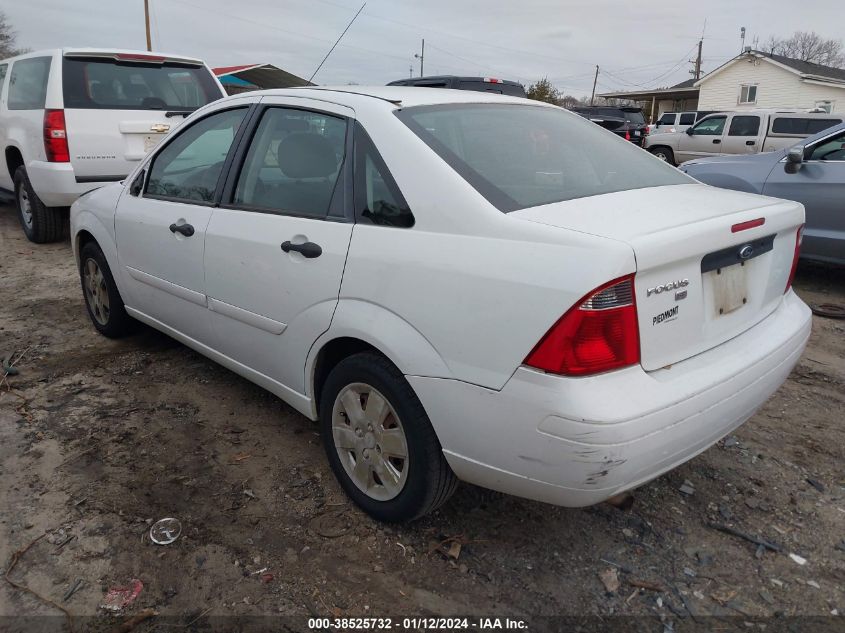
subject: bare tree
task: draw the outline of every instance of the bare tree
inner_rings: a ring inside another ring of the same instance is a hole
[[[0,10],[0,59],[2,59],[16,55],[24,51],[16,47],[17,33],[9,22],[7,16]]]
[[[762,49],[766,52],[791,58],[823,65],[841,68],[845,67],[845,54],[843,54],[843,41],[834,39],[825,39],[814,32],[796,31],[790,38],[770,37]]]

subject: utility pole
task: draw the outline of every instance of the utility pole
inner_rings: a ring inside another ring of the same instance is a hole
[[[151,40],[150,21],[149,4],[149,0],[144,0],[145,23],[146,35],[146,41],[147,51],[152,51]]]
[[[414,57],[420,60],[420,77],[424,77],[424,51],[425,41],[423,37],[421,48],[421,54],[415,54]]]
[[[599,72],[599,65],[596,65],[596,69],[592,91],[590,102],[590,106],[594,105],[595,92],[597,83],[597,79]]]
[[[690,60],[690,63],[694,63],[694,69],[690,71],[696,81],[700,79],[701,71],[702,55],[702,51],[703,39],[699,39],[697,56],[695,60]]]

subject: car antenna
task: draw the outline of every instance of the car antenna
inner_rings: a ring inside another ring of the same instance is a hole
[[[311,84],[313,79],[340,41],[362,11],[366,5],[366,2],[364,2],[335,42],[329,51],[309,78],[308,83]]]

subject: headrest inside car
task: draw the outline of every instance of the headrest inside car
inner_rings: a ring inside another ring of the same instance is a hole
[[[332,143],[321,135],[309,132],[297,132],[289,135],[280,142],[277,151],[277,161],[280,169],[288,178],[316,178],[325,177],[337,171],[337,158]]]

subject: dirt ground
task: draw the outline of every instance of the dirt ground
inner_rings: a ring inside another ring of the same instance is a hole
[[[139,625],[138,631],[163,630],[162,619],[194,629],[209,616],[282,615],[303,631],[306,617],[463,615],[524,617],[544,615],[650,615],[671,625],[711,616],[743,618],[845,614],[845,321],[815,317],[810,345],[786,384],[745,426],[697,458],[634,492],[630,510],[603,505],[585,509],[557,508],[463,485],[445,508],[409,526],[378,525],[351,505],[337,485],[328,466],[315,425],[266,392],[163,335],[146,328],[117,342],[100,337],[88,321],[69,244],[35,245],[26,241],[10,208],[0,206],[0,351],[26,352],[0,392],[0,560],[7,569],[15,553],[46,532],[18,561],[9,578],[91,622],[114,622],[100,606],[108,589],[140,579],[144,589],[123,613],[130,616],[150,607],[162,616]],[[802,264],[794,287],[808,303],[845,303],[845,270]],[[0,616],[27,614],[62,615],[57,608],[7,583],[0,583]],[[170,546],[154,545],[147,536],[151,522],[164,517],[178,517],[183,535]],[[771,551],[711,525],[718,523],[765,540],[781,551]],[[75,594],[62,598],[80,580]]]

